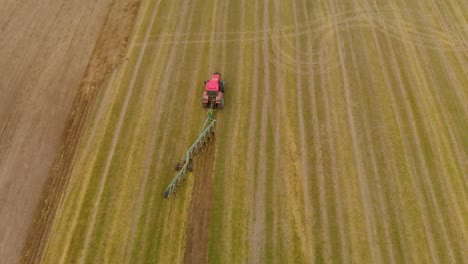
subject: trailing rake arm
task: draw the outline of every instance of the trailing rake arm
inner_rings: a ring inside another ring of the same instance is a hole
[[[216,121],[214,117],[214,112],[213,108],[209,108],[206,120],[196,141],[189,147],[185,154],[181,159],[176,165],[175,168],[178,173],[171,182],[166,188],[163,194],[165,198],[169,198],[172,195],[176,193],[177,187],[182,184],[186,177],[187,170],[192,171],[193,169],[193,159],[194,155],[198,154],[202,147],[208,144],[208,142],[214,135],[215,129],[215,125]]]

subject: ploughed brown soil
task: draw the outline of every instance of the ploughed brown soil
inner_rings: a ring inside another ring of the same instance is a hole
[[[215,136],[194,159],[194,171],[191,176],[196,177],[192,195],[191,206],[187,231],[186,245],[184,257],[184,263],[207,263],[208,259],[208,254],[209,228],[212,190],[213,170],[213,163],[215,159],[216,146],[215,145]]]
[[[39,262],[44,244],[63,190],[67,182],[68,172],[87,117],[97,93],[105,78],[124,56],[128,40],[139,5],[139,0],[106,0],[102,1],[80,0],[65,1],[61,0],[44,0],[39,4],[34,0],[16,1],[3,1],[0,11],[0,29],[2,36],[0,43],[0,255],[1,263],[14,263],[18,261],[25,263]]]

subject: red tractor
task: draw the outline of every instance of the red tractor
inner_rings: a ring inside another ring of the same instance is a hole
[[[224,103],[225,81],[221,81],[221,74],[215,71],[212,75],[210,80],[205,80],[205,90],[203,93],[202,102],[204,108],[214,108],[223,109]]]

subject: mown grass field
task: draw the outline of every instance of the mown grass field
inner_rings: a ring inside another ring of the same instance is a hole
[[[414,1],[368,1],[364,0],[282,1],[155,0],[143,2],[127,57],[102,89],[75,158],[71,178],[57,214],[43,257],[43,263],[163,263],[192,262],[186,254],[190,215],[198,210],[191,207],[193,186],[198,177],[212,177],[208,223],[208,239],[200,254],[211,263],[462,263],[468,259],[468,156],[468,24],[467,3],[458,0],[441,3],[432,0]],[[214,71],[221,71],[227,83],[226,108],[216,113],[218,121],[214,156],[208,161],[213,163],[213,173],[206,175],[191,174],[175,197],[164,199],[161,193],[175,175],[173,166],[198,134],[206,114],[200,103],[204,81]]]

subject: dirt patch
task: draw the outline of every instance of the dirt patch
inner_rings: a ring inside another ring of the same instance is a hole
[[[39,6],[35,0],[14,1],[3,1],[0,10],[0,189],[0,258],[2,263],[14,263],[18,261],[43,190],[53,164],[59,153],[62,138],[80,82],[84,74],[113,0],[94,1],[90,0],[43,0]]]
[[[194,160],[194,172],[191,176],[196,177],[192,194],[191,206],[187,231],[187,237],[184,258],[184,263],[207,263],[208,259],[209,235],[209,229],[212,193],[213,169],[213,165],[215,158],[216,147],[215,144],[216,140],[214,138]]]
[[[59,156],[55,161],[48,179],[45,185],[32,225],[29,230],[26,242],[20,261],[22,263],[36,263],[40,262],[59,203],[68,182],[73,161],[81,136],[97,95],[105,80],[124,58],[133,26],[139,7],[139,0],[115,0],[111,7],[87,68],[74,101],[71,113],[64,132]]]

